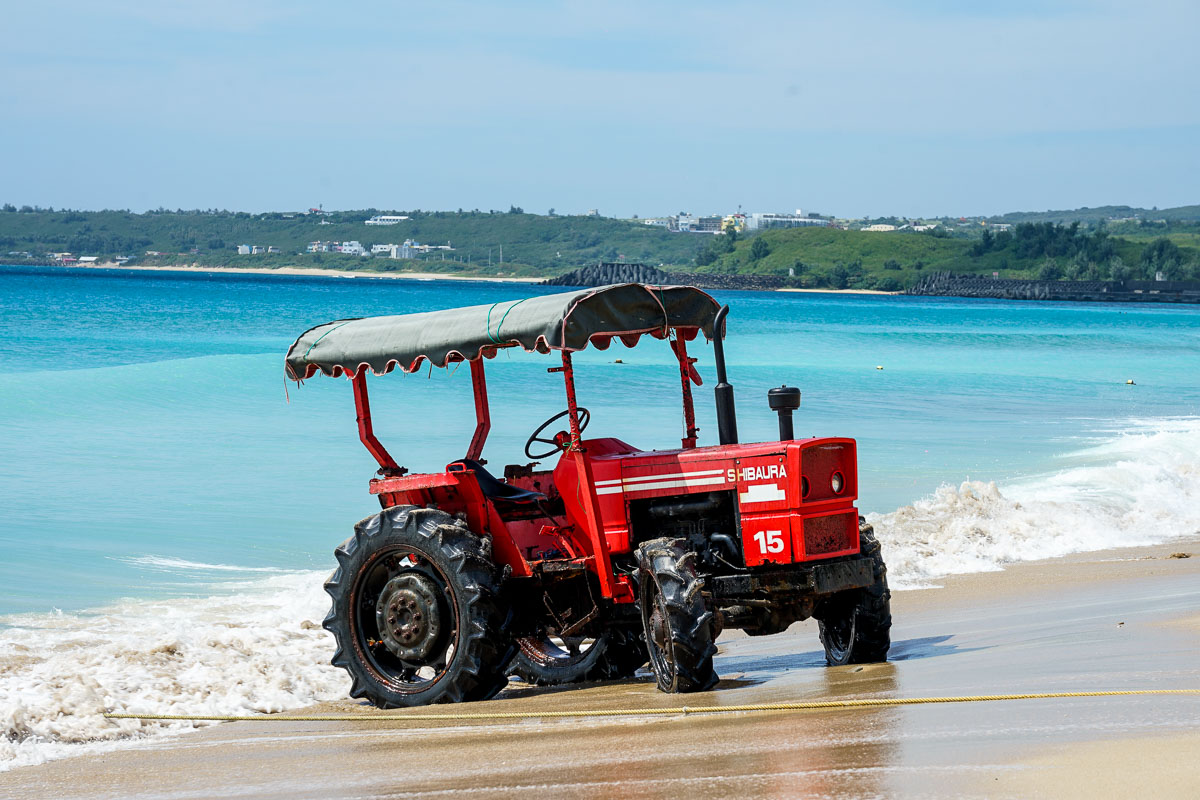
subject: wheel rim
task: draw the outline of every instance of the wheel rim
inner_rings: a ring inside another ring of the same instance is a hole
[[[825,647],[830,660],[839,664],[847,663],[851,652],[855,635],[856,621],[856,614],[854,608],[849,608],[822,621]]]
[[[396,693],[410,694],[426,690],[445,675],[455,655],[458,633],[457,605],[452,587],[444,574],[423,552],[411,547],[394,547],[379,552],[357,574],[351,600],[353,609],[354,643],[363,663],[383,685]]]
[[[602,638],[580,637],[558,637],[544,633],[536,636],[523,637],[518,640],[518,645],[525,656],[542,667],[551,668],[559,667],[564,668],[574,666],[601,652],[595,649],[601,644]]]
[[[650,595],[643,607],[643,618],[651,664],[659,682],[665,686],[673,686],[675,679],[675,664],[668,609],[665,602],[655,583],[650,582]]]

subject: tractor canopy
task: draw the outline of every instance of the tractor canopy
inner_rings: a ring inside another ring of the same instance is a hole
[[[365,366],[378,376],[397,368],[412,373],[426,360],[441,368],[451,363],[495,357],[497,350],[516,346],[541,353],[583,350],[589,343],[606,350],[614,336],[631,348],[643,334],[665,339],[672,329],[684,340],[691,340],[701,331],[712,340],[719,304],[703,290],[684,286],[653,286],[629,283],[454,309],[399,315],[338,320],[310,328],[295,341],[286,355],[286,376],[299,382],[320,372],[330,376],[355,375]]]

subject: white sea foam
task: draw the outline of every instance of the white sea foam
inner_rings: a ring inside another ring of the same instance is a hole
[[[899,588],[926,585],[944,575],[998,570],[1009,563],[1117,547],[1146,545],[1200,533],[1200,419],[1189,418],[1128,423],[1123,431],[1098,444],[1064,456],[1062,470],[1013,482],[1002,489],[992,482],[968,481],[957,487],[944,485],[930,496],[892,512],[867,516],[877,529],[893,584]]]
[[[249,567],[221,564],[211,564],[170,557],[150,556],[140,556],[115,559],[136,566],[157,571],[176,573],[197,573],[220,572],[243,573],[286,573],[287,570],[271,567]]]
[[[348,678],[328,663],[334,642],[319,625],[328,607],[320,573],[306,572],[254,575],[240,567],[147,557],[137,561],[143,568],[222,573],[234,579],[208,599],[132,600],[93,612],[12,616],[0,622],[0,698],[0,769],[116,746],[190,728],[190,723],[163,724],[105,720],[103,712],[236,714],[280,711],[347,696]],[[1008,563],[1113,547],[1150,544],[1200,532],[1200,418],[1133,423],[1103,442],[1064,457],[1061,470],[1005,485],[969,481],[958,487],[944,486],[927,498],[887,514],[871,516],[885,548],[890,578],[897,587],[925,585],[948,574],[998,570]]]
[[[51,758],[108,748],[118,743],[191,728],[192,724],[105,720],[105,711],[174,714],[236,714],[279,711],[346,696],[349,682],[344,672],[327,664],[334,642],[319,624],[328,607],[320,572],[287,573],[242,584],[209,598],[159,601],[127,601],[95,612],[9,616],[0,630],[0,769],[39,763]]]

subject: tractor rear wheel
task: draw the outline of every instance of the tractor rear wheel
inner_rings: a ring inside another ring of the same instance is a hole
[[[510,613],[500,596],[500,574],[490,556],[490,543],[469,531],[464,523],[439,510],[397,505],[357,523],[354,534],[335,550],[338,566],[325,585],[333,604],[323,626],[335,636],[337,647],[331,663],[346,670],[352,679],[350,694],[383,708],[489,699],[508,683],[503,669],[515,650],[507,631]]]
[[[660,690],[671,694],[708,690],[719,680],[713,667],[714,643],[714,618],[702,595],[703,581],[695,569],[696,554],[686,549],[686,541],[665,538],[646,542],[639,547],[637,554],[639,569],[640,603],[649,659]]]
[[[860,522],[860,542],[862,554],[871,558],[874,566],[874,583],[868,587],[843,593],[828,600],[818,615],[820,638],[824,648],[828,665],[835,666],[858,663],[885,662],[890,646],[890,629],[892,621],[890,610],[890,593],[887,582],[886,569],[879,544],[870,525]]]
[[[545,634],[518,638],[518,653],[508,667],[507,672],[530,684],[541,686],[559,685],[585,681],[611,680],[632,676],[647,660],[646,650],[636,633],[617,628],[609,628],[595,637],[551,637]]]

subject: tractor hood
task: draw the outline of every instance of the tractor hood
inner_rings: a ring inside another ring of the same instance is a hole
[[[616,336],[632,347],[643,333],[664,339],[673,328],[681,338],[692,340],[700,330],[711,340],[718,303],[708,294],[694,287],[674,286],[660,287],[629,283],[461,308],[402,315],[337,320],[309,329],[290,347],[286,359],[286,376],[299,382],[321,372],[329,376],[353,375],[365,366],[378,376],[397,368],[412,373],[426,360],[439,367],[455,362],[494,357],[499,349],[518,346],[527,351],[580,351],[590,343],[605,350]]]

